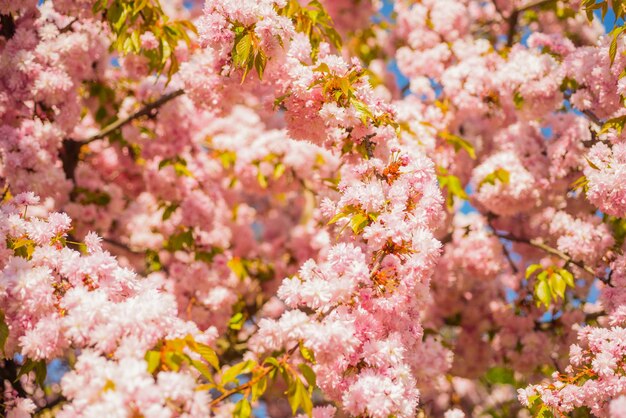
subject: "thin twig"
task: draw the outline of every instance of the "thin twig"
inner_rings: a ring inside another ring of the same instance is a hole
[[[510,266],[513,272],[513,273],[517,274],[519,270],[513,261],[510,253],[508,249],[504,243],[500,243],[504,254],[507,259]],[[487,221],[488,225],[494,232],[497,236],[497,231],[495,227],[493,226],[492,222],[494,218],[493,214],[489,213],[487,216]]]
[[[592,122],[599,127],[602,127],[604,124],[604,122],[590,110],[583,110],[582,113]]]
[[[599,318],[607,315],[607,312],[603,310],[598,312],[590,313],[585,315],[585,322],[593,321],[598,319]]]
[[[601,128],[604,124],[604,120],[603,122],[595,113],[590,110],[586,109],[588,110],[582,110],[581,113],[585,116],[586,116],[589,121],[596,125],[596,126]],[[567,101],[571,100],[571,92],[567,91],[564,96]]]
[[[102,241],[110,245],[117,247],[126,251],[130,253],[137,254],[143,254],[143,252],[138,252],[131,249],[131,248],[124,244],[115,240],[108,238],[104,238],[103,236]]]
[[[82,146],[97,140],[102,139],[136,119],[151,115],[152,112],[171,100],[184,94],[184,90],[180,89],[164,95],[155,101],[146,105],[134,113],[123,119],[117,120],[104,128],[96,134],[84,140],[76,140],[69,138],[63,139],[63,145],[59,153],[59,156],[63,165],[63,169],[67,179],[74,181],[75,177],[75,172]]]
[[[37,415],[40,414],[45,411],[50,411],[67,400],[64,396],[60,395],[53,400],[38,408],[37,409],[34,413],[35,416],[39,416]]]
[[[84,141],[79,141],[85,144],[87,144],[93,141],[104,138],[132,121],[141,117],[150,115],[153,110],[157,109],[166,103],[177,97],[183,95],[186,91],[179,89],[162,96],[155,101],[146,105],[136,112],[123,119],[118,120],[105,127],[101,131]]]
[[[547,253],[558,257],[565,261],[568,264],[573,264],[582,269],[594,277],[611,287],[613,287],[609,277],[607,278],[598,276],[594,270],[594,269],[580,261],[574,259],[567,254],[557,249],[546,244],[540,239],[535,238],[533,239],[527,239],[518,237],[508,234],[500,234],[496,232],[497,237],[514,242],[523,243],[542,250]]]
[[[249,381],[232,389],[225,392],[221,395],[210,402],[209,407],[212,408],[214,407],[222,401],[235,394],[251,388],[255,384],[270,373],[275,367],[267,366],[262,373]],[[286,363],[290,356],[299,348],[299,344],[290,349],[281,359],[278,363],[282,364]]]
[[[517,9],[519,13],[520,12],[524,12],[531,9],[555,2],[555,0],[539,0],[532,3],[530,3]]]
[[[60,28],[59,33],[65,33],[70,30],[71,30],[72,25],[78,21],[78,18],[76,17],[65,26],[62,28]]]
[[[507,259],[510,266],[513,272],[513,273],[517,274],[519,270],[512,259],[511,255],[507,247],[503,243],[502,247],[504,254]]]
[[[514,36],[517,31],[517,27],[519,19],[520,14],[524,12],[550,3],[556,0],[539,0],[516,9],[512,12],[508,19],[509,29],[508,27],[507,41],[506,46],[509,47],[513,46]]]
[[[367,153],[368,159],[372,159],[374,156],[374,150],[375,146],[371,139],[377,135],[375,134],[370,134],[366,136],[365,136],[363,140],[362,141],[365,147]]]

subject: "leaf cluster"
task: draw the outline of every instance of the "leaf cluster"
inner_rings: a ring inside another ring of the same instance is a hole
[[[286,6],[276,9],[279,15],[287,17],[291,19],[297,32],[306,34],[309,38],[312,48],[311,57],[315,60],[319,51],[320,44],[325,41],[334,46],[337,50],[341,50],[342,42],[341,37],[338,32],[334,29],[334,25],[331,17],[318,0],[312,0],[305,6],[301,5],[298,0],[288,0]]]
[[[439,183],[440,187],[446,189],[446,206],[450,211],[454,205],[454,201],[455,197],[460,199],[467,200],[469,197],[465,191],[461,181],[457,176],[449,173],[444,167],[438,166],[437,169],[437,176]]]
[[[170,20],[163,10],[158,0],[97,0],[93,6],[93,12],[97,14],[102,12],[103,18],[107,23],[115,37],[111,49],[124,55],[131,54],[141,55],[147,59],[150,70],[155,71],[160,74],[167,68],[168,81],[178,71],[180,63],[174,52],[180,41],[191,45],[190,33],[196,33],[196,28],[192,23],[186,20]],[[141,36],[150,31],[155,37],[158,43],[157,47],[153,49],[142,48]]]
[[[552,266],[545,268],[540,264],[532,264],[526,270],[525,276],[527,280],[536,273],[536,281],[534,291],[534,296],[538,307],[544,305],[548,309],[553,301],[557,302],[558,298],[564,299],[567,287],[575,288],[574,277],[571,272],[563,268]]]
[[[378,217],[379,213],[368,213],[360,207],[355,205],[347,205],[328,222],[329,225],[336,223],[342,219],[348,218],[348,222],[345,224],[340,233],[349,225],[354,234],[358,235],[362,232],[364,228],[375,222]]]

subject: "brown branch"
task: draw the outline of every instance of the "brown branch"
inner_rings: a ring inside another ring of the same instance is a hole
[[[599,318],[607,315],[607,312],[603,310],[598,312],[590,313],[585,315],[585,322],[596,320]]]
[[[209,407],[213,408],[222,401],[235,394],[249,389],[272,371],[275,367],[269,366],[263,370],[263,372],[253,379],[245,383],[225,392],[221,395],[210,402]],[[283,356],[279,362],[281,364],[285,364],[289,358],[298,348],[299,344],[293,347]]]
[[[72,25],[78,21],[78,18],[76,17],[65,26],[64,27],[59,29],[59,33],[65,33],[71,30]]]
[[[551,255],[556,256],[565,261],[566,265],[571,264],[575,265],[612,288],[613,286],[610,280],[610,277],[606,278],[598,276],[594,270],[594,269],[580,261],[574,259],[566,253],[559,250],[546,244],[540,239],[535,238],[533,239],[527,239],[518,237],[508,234],[500,234],[494,231],[497,237],[511,241],[529,245],[541,250]]]
[[[517,32],[517,28],[520,14],[526,11],[554,2],[556,0],[539,0],[516,9],[512,12],[508,18],[508,26],[507,41],[506,46],[510,48],[513,44],[514,38],[515,33]]]
[[[518,273],[519,270],[513,261],[511,255],[509,251],[504,243],[500,243],[504,254],[507,259],[510,266],[514,274]],[[497,231],[495,227],[494,227],[492,222],[495,217],[492,213],[488,213],[486,218],[488,226],[492,229],[497,236]]]
[[[0,382],[8,381],[11,385],[12,389],[16,391],[19,397],[23,398],[27,398],[28,394],[23,387],[18,377],[18,367],[17,363],[13,360],[5,359],[3,364],[0,368]],[[6,400],[4,397],[4,391],[3,389],[0,395],[0,416],[5,416],[6,412],[6,406],[5,404]]]
[[[64,397],[65,396],[60,395],[56,397],[56,398],[42,406],[36,409],[35,413],[34,411],[34,416],[38,416],[42,414],[42,412],[46,411],[50,411],[50,412],[57,406],[68,400]]]
[[[103,242],[133,254],[143,254],[143,252],[139,252],[132,249],[126,245],[122,243],[115,240],[109,238],[103,237],[102,240]]]
[[[514,40],[514,36],[517,31],[517,27],[519,16],[519,10],[514,10],[511,14],[508,19],[508,27],[507,38],[506,46],[510,48],[513,44]]]
[[[0,14],[0,36],[2,36],[8,40],[12,38],[15,34],[16,30],[15,21],[11,14]]]
[[[549,4],[550,3],[555,3],[555,0],[538,0],[536,1],[528,4],[517,9],[519,13],[520,12],[524,12],[534,8]]]
[[[368,158],[368,159],[372,159],[374,156],[374,150],[375,146],[371,139],[377,135],[375,134],[370,134],[366,136],[365,136],[362,142],[364,144]]]
[[[125,118],[116,121],[110,124],[94,135],[84,140],[76,140],[69,138],[64,139],[62,147],[59,153],[59,157],[62,162],[64,172],[67,178],[73,181],[75,180],[75,170],[79,160],[79,157],[82,146],[90,143],[96,140],[102,139],[136,119],[151,115],[153,111],[175,98],[185,94],[184,90],[180,89],[164,95],[155,101],[146,105],[140,109]]]
[[[264,371],[255,378],[226,392],[210,402],[209,407],[212,408],[224,400],[231,396],[235,394],[243,391],[250,388],[270,373],[273,369],[273,367],[266,367]]]
[[[511,255],[509,251],[505,245],[502,245],[503,252],[508,261],[509,264],[514,274],[517,274],[519,270],[512,259]]]
[[[599,127],[602,127],[604,124],[604,122],[590,110],[583,110],[582,113],[592,122]]]
[[[162,96],[155,101],[146,105],[136,112],[123,119],[118,120],[105,127],[101,131],[82,142],[83,144],[87,144],[96,140],[104,138],[134,120],[144,116],[149,116],[153,110],[157,109],[171,100],[184,94],[184,90],[179,89]]]
[[[604,120],[603,122],[595,113],[590,110],[582,110],[581,112],[585,117],[586,115],[587,119],[597,126],[601,128],[604,124]],[[564,96],[566,100],[570,100],[571,98],[571,92],[567,92]],[[591,131],[593,132],[591,133],[595,135],[595,132]]]

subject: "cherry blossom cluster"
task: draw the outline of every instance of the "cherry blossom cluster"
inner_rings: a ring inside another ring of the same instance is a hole
[[[443,416],[447,417],[584,412],[618,418],[626,406],[624,353],[626,199],[624,150],[626,41],[619,30],[606,35],[599,18],[588,18],[620,3],[602,1],[364,0],[49,1],[0,2],[0,346],[1,414],[20,418],[49,411],[60,416],[249,417],[264,408],[269,416]]]

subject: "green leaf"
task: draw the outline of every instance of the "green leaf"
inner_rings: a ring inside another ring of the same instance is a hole
[[[189,170],[186,165],[186,162],[179,162],[181,161],[174,163],[174,167],[175,173],[179,176],[192,177],[192,173]]]
[[[509,171],[503,168],[498,168],[493,172],[489,174],[484,178],[481,181],[478,186],[478,191],[484,184],[490,184],[495,186],[497,180],[504,184],[509,184],[510,180],[510,175]]]
[[[459,152],[461,149],[465,150],[472,159],[476,159],[476,155],[475,150],[472,144],[466,140],[458,136],[444,131],[439,134],[445,141],[453,146],[455,150],[455,152]]]
[[[198,354],[205,360],[215,369],[219,371],[220,370],[219,361],[218,357],[216,353],[212,348],[207,345],[200,343],[196,342],[191,336],[187,336],[186,340],[189,348],[194,352]]]
[[[300,341],[299,346],[300,353],[303,358],[307,361],[314,364],[316,363],[313,351],[308,348]]]
[[[594,163],[589,159],[587,158],[585,158],[589,166],[595,170],[600,170],[600,168]]]
[[[544,405],[543,405],[536,416],[539,418],[554,418],[554,415],[548,406]]]
[[[325,63],[320,63],[317,67],[312,70],[315,72],[331,73],[329,66]]]
[[[47,373],[47,366],[45,360],[34,361],[27,358],[22,365],[17,375],[18,380],[22,376],[34,371],[35,375],[35,380],[37,384],[41,387],[43,387]]]
[[[344,218],[348,216],[349,215],[345,212],[343,211],[336,214],[329,220],[328,225],[334,224],[335,223]]]
[[[244,315],[240,312],[238,312],[231,317],[229,321],[229,328],[235,330],[241,330],[242,327],[245,321]]]
[[[581,190],[586,191],[589,182],[585,175],[583,175],[580,177],[569,186],[574,190],[583,189]]]
[[[257,169],[257,180],[260,186],[260,187],[264,189],[268,187],[268,182],[266,176],[262,173],[260,169]]]
[[[253,369],[256,364],[253,360],[247,360],[234,365],[224,372],[221,378],[221,384],[224,385],[228,383],[233,382],[238,383],[237,379],[240,375],[249,373]]]
[[[274,100],[273,109],[274,110],[283,105],[283,102],[289,97],[291,93],[287,93],[278,97]]]
[[[175,352],[166,352],[163,357],[163,361],[167,367],[171,370],[175,372],[179,371],[182,364],[184,363],[185,359],[182,354]]]
[[[292,414],[295,415],[298,409],[301,408],[310,418],[312,415],[312,411],[313,407],[310,395],[304,386],[301,380],[297,377],[291,380],[287,394],[288,396],[288,400],[292,410]]]
[[[267,375],[266,375],[257,380],[252,386],[251,389],[251,398],[253,402],[260,398],[265,392],[267,388],[267,383],[268,379]]]
[[[249,401],[246,396],[238,402],[237,403],[233,412],[233,417],[238,418],[249,418],[251,415],[252,409]]]
[[[300,363],[298,367],[309,385],[309,390],[312,391],[316,386],[316,377],[315,373],[310,366],[304,363]]]
[[[539,280],[535,287],[535,295],[538,301],[538,305],[543,304],[547,309],[550,305],[551,299],[551,292],[550,287],[547,280]]]
[[[236,66],[241,66],[248,62],[250,55],[252,43],[252,38],[250,33],[246,33],[239,39],[235,46],[236,56],[233,61]]]
[[[626,123],[626,115],[621,116],[617,117],[607,120],[602,127],[601,132],[601,133],[605,133],[612,129],[616,130],[618,134],[622,134],[621,133]]]
[[[575,286],[574,275],[573,277],[572,273],[565,269],[559,269],[559,271],[558,271],[560,275],[568,286],[574,288]]]
[[[617,27],[611,31],[610,35],[612,36],[612,40],[609,49],[610,65],[612,66],[616,57],[617,50],[618,44],[618,39],[619,35],[623,32],[626,27],[622,26]]]
[[[206,364],[200,361],[196,360],[192,360],[191,365],[203,375],[209,382],[213,382],[214,381],[213,376],[210,369],[209,368]]]
[[[162,216],[162,220],[165,221],[169,219],[179,206],[179,204],[177,203],[173,203],[169,205],[168,205],[165,209]]]
[[[524,101],[523,97],[522,96],[519,91],[516,91],[513,97],[513,100],[514,104],[517,109],[521,109],[523,107]]]
[[[508,384],[512,385],[515,384],[515,380],[513,370],[501,366],[497,366],[488,370],[485,376],[485,378],[489,384]]]
[[[264,360],[263,364],[269,364],[273,366],[277,369],[280,369],[281,367],[280,363],[278,361],[275,357],[270,357],[272,356],[268,357]]]
[[[5,321],[5,316],[4,312],[0,309],[0,351],[5,355],[4,348],[9,335],[9,330],[8,326]]]
[[[265,54],[262,50],[259,50],[259,51],[256,55],[254,62],[254,66],[260,80],[261,79],[262,80],[264,72],[267,62],[267,58]]]
[[[556,301],[557,296],[563,299],[565,296],[565,291],[567,286],[565,281],[558,273],[554,273],[550,275],[549,280],[550,290],[553,297]]]
[[[191,249],[194,244],[193,233],[191,229],[187,229],[187,230],[177,233],[169,237],[169,239],[166,243],[165,246],[168,250],[173,251],[177,251],[185,249]]]
[[[351,228],[356,235],[360,234],[365,227],[369,225],[369,218],[367,214],[361,213],[356,213],[351,219],[349,224]]]
[[[359,100],[355,98],[350,98],[350,102],[355,109],[361,114],[361,121],[365,126],[367,123],[368,119],[373,119],[373,115],[371,111],[367,106],[366,104]]]
[[[525,278],[527,279],[533,275],[536,271],[543,268],[544,267],[540,264],[533,264],[529,266],[528,266],[525,273]]]
[[[447,170],[440,167],[439,172],[444,174],[438,174],[439,185],[443,188],[447,188],[446,205],[449,210],[453,208],[454,202],[454,198],[457,197],[465,200],[468,199],[468,196],[464,189],[462,184],[460,180],[457,176],[447,174]]]
[[[447,185],[449,191],[454,195],[463,199],[467,199],[468,197],[459,178],[453,175],[449,175]]]
[[[152,374],[153,373],[157,370],[160,364],[161,357],[161,353],[157,351],[149,350],[146,354],[145,358],[147,362],[148,366],[148,372]]]
[[[36,362],[35,369],[34,368],[35,374],[35,380],[38,385],[43,388],[45,383],[45,381],[47,374],[47,366],[45,361],[43,360],[39,360],[41,361]]]
[[[227,263],[227,265],[236,276],[243,280],[243,279],[247,277],[248,275],[247,271],[242,261],[239,257],[232,257]]]
[[[274,179],[278,179],[279,178],[284,174],[286,170],[286,166],[282,163],[278,163],[275,167],[274,170],[274,174],[273,172]]]

